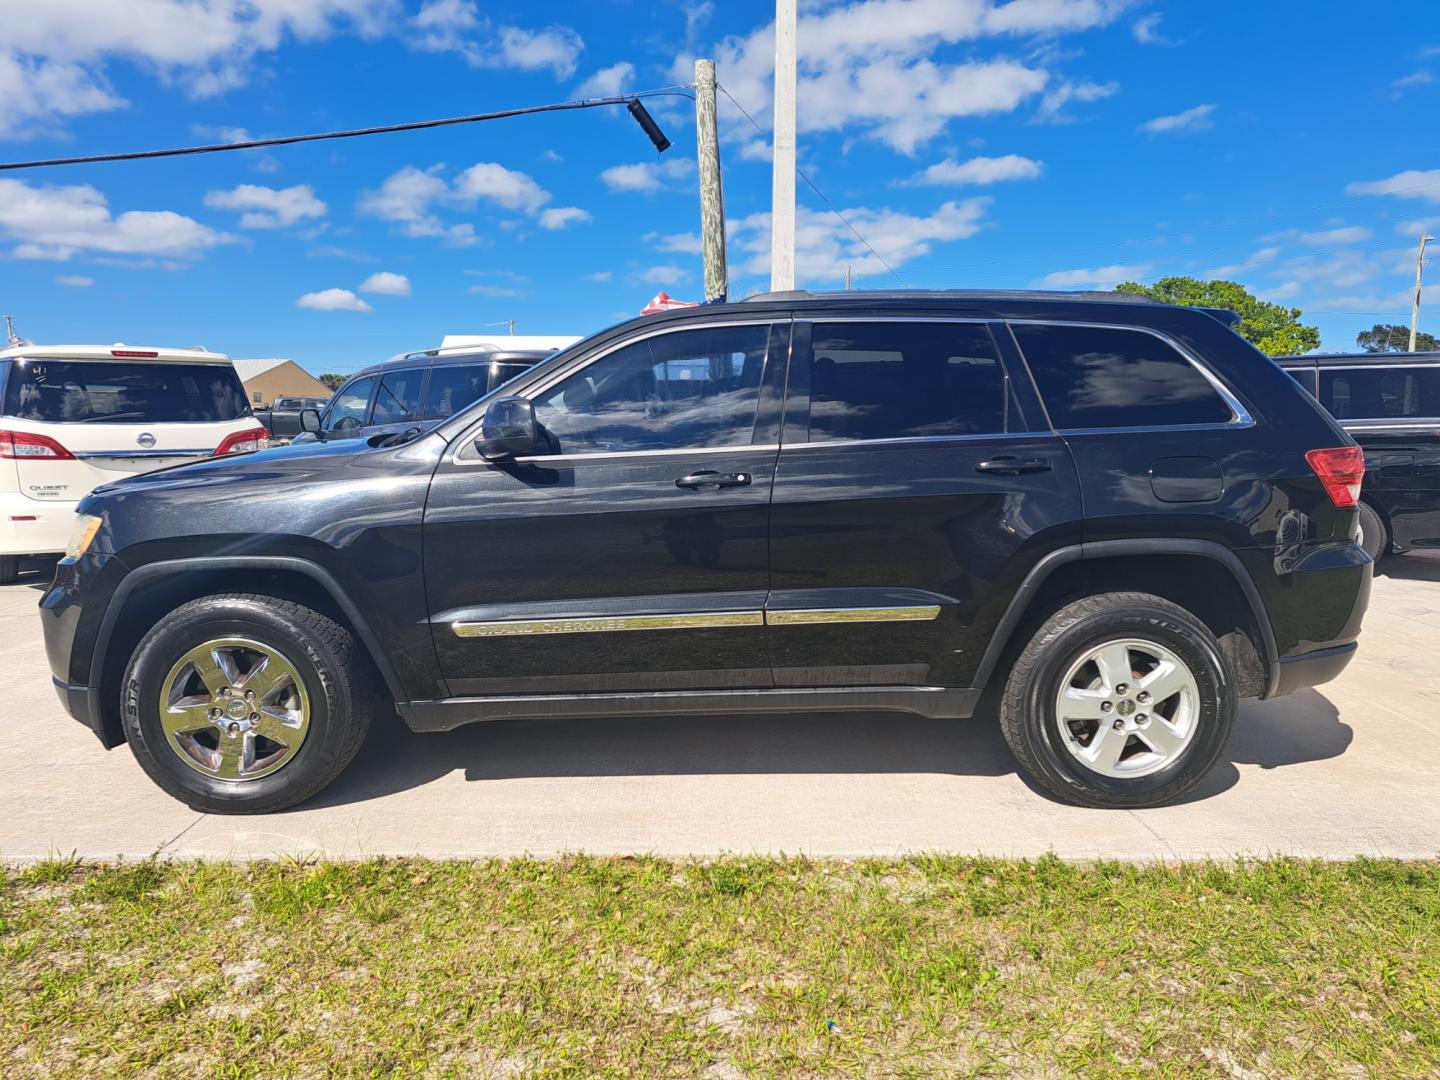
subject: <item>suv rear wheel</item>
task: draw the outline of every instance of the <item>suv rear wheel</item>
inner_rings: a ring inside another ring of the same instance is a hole
[[[167,615],[141,642],[132,657],[123,682],[122,721],[133,755],[151,778],[173,796],[200,812],[273,813],[309,798],[331,783],[356,755],[370,724],[368,692],[373,683],[350,633],[328,617],[289,601],[257,595],[222,595],[193,600]]]
[[[1363,501],[1358,504],[1359,526],[1358,542],[1375,562],[1389,553],[1390,543],[1389,533],[1385,523],[1378,512],[1369,504]]]
[[[1234,682],[1212,632],[1189,611],[1156,596],[1140,593],[1106,593],[1075,601],[1058,610],[1039,628],[1016,661],[1005,686],[1000,712],[1003,735],[1025,771],[1047,792],[1064,801],[1091,807],[1146,807],[1168,803],[1194,788],[1211,770],[1223,750],[1234,723],[1236,700]]]

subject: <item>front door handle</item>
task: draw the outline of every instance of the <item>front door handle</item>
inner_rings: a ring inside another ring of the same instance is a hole
[[[1048,459],[1037,458],[1024,460],[1011,456],[1002,456],[978,463],[974,468],[978,472],[1004,476],[1014,476],[1022,474],[1049,471],[1052,467]]]
[[[752,480],[751,474],[743,472],[731,473],[722,473],[711,470],[699,470],[678,478],[675,482],[677,487],[698,490],[711,488],[716,489],[749,485]]]

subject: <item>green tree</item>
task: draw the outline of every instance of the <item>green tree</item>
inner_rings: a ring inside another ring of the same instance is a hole
[[[341,374],[329,373],[318,375],[318,380],[333,392],[339,388],[346,381],[347,376]]]
[[[1356,339],[1357,345],[1367,352],[1403,352],[1409,350],[1409,327],[1393,324],[1376,324],[1369,330],[1360,332]],[[1440,339],[1431,334],[1419,332],[1416,339],[1416,348],[1420,351],[1440,351]]]
[[[1271,356],[1297,355],[1316,349],[1320,344],[1319,329],[1300,323],[1301,310],[1261,300],[1238,283],[1222,280],[1210,281],[1181,276],[1164,277],[1151,286],[1128,282],[1117,285],[1117,291],[1146,296],[1161,301],[1184,306],[1222,308],[1234,311],[1242,317],[1237,331],[1264,353]]]

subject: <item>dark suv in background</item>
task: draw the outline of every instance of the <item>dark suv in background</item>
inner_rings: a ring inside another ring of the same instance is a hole
[[[1311,397],[1212,313],[1106,293],[781,293],[645,317],[597,334],[513,379],[501,394],[409,438],[320,442],[188,466],[102,488],[83,502],[76,541],[41,604],[48,653],[62,701],[110,747],[127,740],[143,768],[172,795],[206,812],[274,811],[318,793],[351,761],[373,717],[395,711],[417,732],[516,718],[793,710],[901,710],[942,719],[970,716],[992,691],[1004,736],[1034,783],[1058,798],[1099,807],[1155,806],[1192,790],[1222,755],[1240,697],[1275,697],[1334,678],[1354,654],[1373,564],[1355,541],[1361,451]]]
[[[1364,450],[1367,474],[1360,509],[1361,543],[1374,558],[1416,547],[1440,546],[1440,352],[1301,356],[1282,359],[1280,364],[1325,407]]]
[[[321,413],[319,434],[332,439],[365,437],[402,432],[417,423],[434,422],[457,413],[549,355],[543,351],[517,350],[445,351],[429,350],[407,354],[360,370],[337,390]],[[297,441],[310,441],[315,435],[304,432]]]

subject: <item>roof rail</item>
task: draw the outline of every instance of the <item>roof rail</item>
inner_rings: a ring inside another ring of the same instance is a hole
[[[1147,296],[1111,291],[1020,290],[914,289],[896,290],[856,290],[822,291],[798,290],[762,293],[744,298],[742,303],[773,302],[787,302],[808,299],[896,300],[919,299],[986,301],[1019,299],[1100,302],[1152,305],[1164,303]]]

